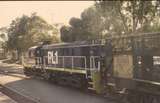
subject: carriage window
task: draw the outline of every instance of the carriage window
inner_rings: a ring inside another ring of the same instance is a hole
[[[153,56],[153,64],[156,65],[160,65],[160,56]]]

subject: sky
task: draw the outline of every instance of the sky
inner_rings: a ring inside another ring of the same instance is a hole
[[[0,1],[0,27],[9,26],[9,25],[13,19],[14,20],[16,17],[20,17],[24,14],[30,16],[31,13],[36,12],[37,12],[37,16],[38,15],[45,19],[49,24],[58,23],[66,24],[67,25],[70,19],[70,18],[75,17],[80,17],[81,12],[94,4],[94,1]]]

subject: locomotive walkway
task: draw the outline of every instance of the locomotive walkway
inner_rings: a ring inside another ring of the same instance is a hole
[[[0,62],[0,84],[8,88],[10,88],[19,94],[20,94],[24,97],[30,98],[30,99],[35,101],[33,103],[116,103],[115,101],[109,100],[106,98],[101,97],[99,96],[93,95],[83,92],[79,91],[79,90],[67,87],[56,85],[52,83],[49,83],[40,79],[26,78],[23,74],[22,66],[13,64],[8,64]],[[21,99],[21,102],[18,98],[18,103],[30,103],[32,102],[24,102],[24,99]],[[17,100],[16,97],[11,97],[16,100]],[[10,103],[9,101],[8,103]]]

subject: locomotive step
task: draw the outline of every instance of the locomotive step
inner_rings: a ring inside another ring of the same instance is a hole
[[[87,78],[92,78],[92,76],[87,76]]]
[[[93,82],[89,82],[87,83],[93,85]]]
[[[88,87],[89,90],[96,90],[92,87]]]
[[[114,88],[115,84],[113,83],[107,83],[108,86],[113,86]]]

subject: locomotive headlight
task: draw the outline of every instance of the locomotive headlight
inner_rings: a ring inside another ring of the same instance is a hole
[[[138,61],[138,64],[141,65],[143,63],[140,61]]]

